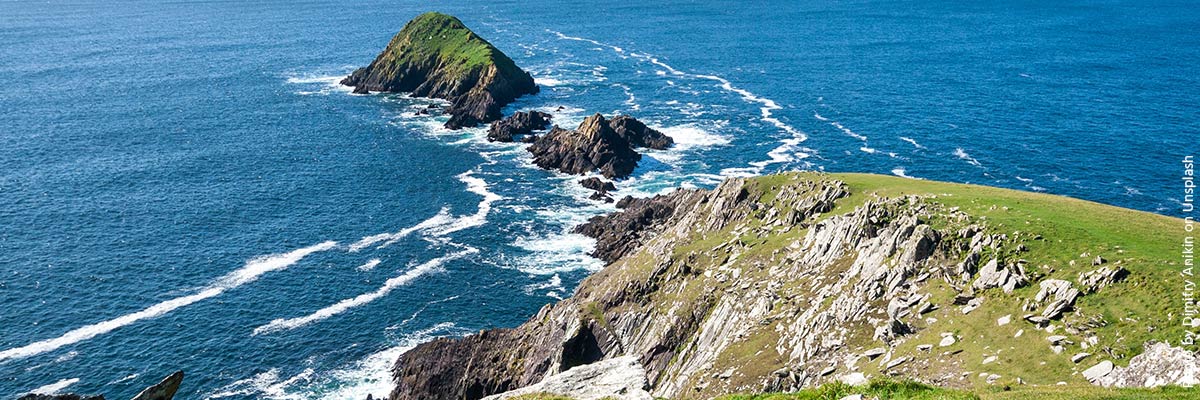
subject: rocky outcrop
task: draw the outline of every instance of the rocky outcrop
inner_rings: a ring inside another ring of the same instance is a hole
[[[670,138],[630,117],[616,117],[611,122],[598,113],[587,118],[574,130],[566,130],[556,126],[548,133],[538,138],[528,149],[534,156],[534,163],[544,169],[556,170],[570,174],[585,174],[596,170],[608,179],[625,177],[631,174],[641,159],[641,155],[634,149],[638,147],[657,146],[664,148],[672,143]]]
[[[183,371],[177,371],[170,375],[157,384],[145,389],[131,400],[171,400],[178,390],[184,376]]]
[[[611,119],[608,124],[618,135],[623,138],[634,147],[641,147],[662,150],[674,145],[674,140],[661,132],[648,127],[640,121],[632,117],[624,115],[620,115]]]
[[[653,398],[646,390],[648,386],[644,370],[636,357],[624,356],[572,368],[559,374],[553,375],[534,385],[496,395],[485,397],[484,400],[504,400],[532,394],[549,394],[566,397],[576,400],[620,399],[625,400],[652,400]]]
[[[1130,359],[1128,367],[1111,367],[1098,370],[1088,376],[1089,380],[1106,387],[1156,387],[1170,385],[1190,387],[1200,385],[1200,356],[1193,352],[1164,343],[1147,343],[1145,352]]]
[[[521,69],[505,54],[469,29],[457,17],[431,12],[416,16],[390,42],[385,50],[368,66],[357,70],[340,82],[344,85],[353,86],[355,93],[382,92],[407,92],[416,97],[439,98],[449,100],[447,129],[470,127],[500,119],[503,107],[522,95],[538,93],[538,88],[531,75]]]
[[[623,257],[639,247],[657,231],[654,227],[672,216],[676,207],[694,193],[690,191],[681,190],[668,195],[661,195],[644,199],[625,198],[618,205],[622,210],[615,213],[593,217],[587,222],[575,228],[574,232],[596,239],[597,244],[592,256],[611,263]]]
[[[489,128],[487,136],[488,141],[497,142],[513,142],[515,137],[530,134],[535,130],[541,130],[549,126],[552,116],[549,114],[537,111],[521,111],[503,119],[492,123]]]

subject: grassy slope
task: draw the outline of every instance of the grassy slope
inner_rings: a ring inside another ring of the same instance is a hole
[[[407,63],[419,64],[434,57],[450,68],[447,72],[455,76],[494,64],[502,71],[519,71],[514,62],[487,41],[474,33],[455,17],[437,12],[429,12],[420,15],[410,21],[392,41],[388,47],[388,51],[381,56],[386,65],[399,65]]]

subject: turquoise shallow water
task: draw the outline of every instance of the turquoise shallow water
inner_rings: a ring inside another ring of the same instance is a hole
[[[488,144],[479,130],[443,132],[438,121],[412,113],[430,102],[396,95],[354,96],[333,82],[373,58],[405,21],[429,8],[421,4],[305,2],[85,2],[0,4],[0,219],[0,396],[60,389],[126,398],[175,369],[187,370],[183,398],[358,398],[387,392],[387,367],[402,350],[427,338],[518,324],[544,304],[563,296],[600,263],[585,256],[591,242],[566,233],[570,226],[611,208],[589,202],[574,179],[531,168],[521,145]],[[709,187],[724,177],[802,168],[896,174],[1062,194],[1170,215],[1178,213],[1177,159],[1196,150],[1198,14],[1185,3],[1112,2],[1047,5],[1036,2],[973,6],[949,2],[769,2],[735,8],[716,2],[564,4],[457,2],[438,7],[457,16],[535,75],[544,91],[511,107],[551,110],[560,124],[571,127],[591,112],[630,113],[661,128],[681,144],[671,151],[649,152],[635,177],[619,184],[623,194],[647,195],[679,186]]]

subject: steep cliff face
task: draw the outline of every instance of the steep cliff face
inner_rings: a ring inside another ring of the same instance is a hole
[[[452,103],[447,112],[452,116],[445,126],[452,129],[474,126],[500,119],[503,107],[521,95],[538,93],[538,88],[530,74],[520,69],[509,57],[469,29],[455,17],[439,13],[429,12],[414,18],[392,39],[385,50],[368,66],[357,70],[340,82],[344,85],[353,86],[356,92],[410,92],[412,96],[446,99]]]
[[[578,230],[598,238],[597,255],[612,263],[581,283],[572,298],[545,307],[522,326],[421,345],[397,360],[394,399],[474,399],[534,384],[575,367],[624,356],[636,357],[646,376],[646,391],[667,398],[706,398],[727,393],[793,390],[838,380],[854,383],[881,376],[898,376],[954,387],[1098,381],[1107,373],[1091,366],[1124,362],[1149,340],[1165,340],[1181,333],[1147,296],[1131,303],[1127,296],[1159,289],[1171,272],[1154,247],[1142,248],[1137,235],[1168,226],[1172,219],[1069,199],[989,188],[864,175],[785,174],[751,179],[730,179],[713,190],[682,190],[650,199],[624,201],[622,212],[593,219]],[[1052,221],[1046,213],[1065,213]],[[1137,317],[1138,326],[1124,324]]]

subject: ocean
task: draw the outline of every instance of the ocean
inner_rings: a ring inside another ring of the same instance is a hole
[[[179,368],[187,373],[179,399],[360,399],[390,391],[389,369],[399,353],[425,340],[517,325],[548,303],[570,295],[577,283],[604,263],[586,256],[594,244],[570,227],[615,208],[588,200],[577,179],[534,168],[522,144],[487,143],[484,128],[446,131],[440,118],[415,114],[433,101],[396,94],[353,95],[335,82],[358,66],[366,66],[411,17],[431,9],[455,15],[533,74],[543,91],[508,108],[545,110],[570,129],[592,113],[633,115],[675,138],[674,149],[647,152],[634,177],[617,182],[618,195],[648,196],[681,187],[711,187],[725,178],[799,169],[866,172],[981,184],[1064,195],[1168,215],[1180,214],[1179,158],[1193,153],[1200,126],[1200,9],[1187,2],[1110,1],[1018,2],[767,1],[742,4],[711,1],[557,3],[477,1],[448,2],[216,1],[196,2],[0,1],[0,278],[0,398],[32,391],[94,393],[125,399]]]

